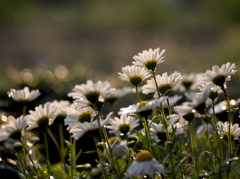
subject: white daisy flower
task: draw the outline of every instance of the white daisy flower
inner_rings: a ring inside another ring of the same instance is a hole
[[[160,96],[158,96],[158,90],[162,95],[166,95],[169,91],[170,90],[175,86],[179,85],[181,81],[182,78],[180,73],[176,72],[175,72],[169,76],[167,72],[166,72],[161,75],[163,76],[158,75],[156,76],[157,88],[155,82],[153,78],[151,80],[147,80],[147,84],[143,86],[143,93],[146,94],[154,93],[154,97],[156,98]]]
[[[20,139],[22,130],[26,128],[27,126],[27,120],[23,117],[25,116],[20,116],[20,117],[10,121],[11,122],[7,125],[2,126],[2,128],[0,130],[0,142],[3,141],[4,141],[10,138],[13,139],[18,140]]]
[[[164,171],[164,167],[160,164],[158,163],[156,159],[153,158],[149,151],[145,150],[143,150],[137,154],[136,159],[136,160],[132,162],[129,168],[127,173],[129,177],[136,176],[142,176],[140,177],[148,176],[153,177],[155,176],[155,172],[163,173]]]
[[[39,90],[34,90],[30,91],[29,88],[30,87],[25,86],[23,89],[19,90],[14,89],[10,89],[9,93],[8,91],[8,96],[13,98],[15,101],[20,102],[29,102],[33,100],[39,96],[40,94]]]
[[[157,124],[153,122],[151,123],[150,124],[150,132],[152,139],[153,139],[157,142],[161,141],[165,141],[167,140],[166,131],[162,124],[161,123]],[[170,123],[167,129],[170,134],[173,132],[173,128],[176,128],[176,132],[175,135],[180,135],[185,133],[184,130],[184,126],[179,124],[180,123],[175,124],[176,121],[175,121],[171,119],[169,121]]]
[[[184,103],[180,106],[176,106],[175,105],[174,110],[177,114],[170,115],[169,118],[169,119],[174,120],[181,120],[182,118],[182,123],[184,124],[187,122],[185,121],[191,122],[194,118],[195,117],[200,117],[202,116],[198,113],[197,113],[195,109],[193,109],[193,107],[186,105]]]
[[[92,80],[88,80],[86,84],[77,85],[73,88],[73,92],[69,92],[68,96],[73,98],[74,99],[84,98],[88,100],[90,103],[95,104],[100,100],[102,101],[103,100],[109,95],[115,91],[115,89],[110,87],[112,86],[106,80],[105,82],[99,81],[97,83],[93,83],[93,81]]]
[[[199,84],[198,83],[198,76],[201,74],[195,73],[192,73],[188,74],[182,74],[182,79],[180,84],[177,88],[176,91],[177,89],[182,92],[187,91],[198,91]]]
[[[32,130],[30,129],[38,128],[43,131],[45,131],[48,127],[49,125],[53,123],[55,118],[56,118],[57,114],[57,108],[52,105],[51,106],[49,102],[45,103],[47,104],[37,106],[34,111],[32,110],[29,111],[30,114],[26,116],[28,126],[27,130]]]
[[[220,69],[217,65],[216,65],[212,67],[212,71],[208,70],[203,74],[199,76],[199,81],[198,83],[200,84],[201,88],[205,88],[205,86],[209,86],[212,87],[216,85],[222,87],[220,88],[225,89],[226,83],[226,82],[231,80],[231,75],[232,75],[237,71],[234,62],[232,65],[229,61],[228,63],[222,65]]]
[[[124,114],[129,114],[145,112],[152,111],[152,109],[153,109],[160,105],[160,103],[161,103],[167,99],[167,96],[166,98],[165,96],[160,98],[147,101],[143,101],[139,103],[131,105],[130,106],[125,108],[121,108],[119,112],[118,113],[119,115]]]
[[[107,126],[105,127],[111,130],[108,132],[116,135],[127,134],[129,135],[133,129],[137,127],[139,124],[137,119],[133,117],[128,116],[125,114],[123,114],[119,117],[121,118],[116,117],[110,122],[109,126]]]
[[[99,121],[95,120],[92,122],[87,122],[81,123],[77,125],[75,125],[77,126],[73,128],[69,131],[74,135],[71,136],[77,140],[85,134],[86,132],[98,129],[99,127],[98,122]],[[110,112],[104,120],[101,120],[100,118],[100,126],[103,127],[109,123],[110,121],[111,123],[111,118],[112,112]]]
[[[165,49],[163,49],[160,53],[160,48],[159,48],[152,50],[151,48],[147,51],[148,50],[143,50],[142,53],[138,53],[138,55],[136,55],[132,58],[136,61],[133,62],[133,65],[140,67],[146,67],[148,70],[155,71],[156,66],[161,63],[165,61],[164,57]]]
[[[117,99],[121,98],[126,95],[132,93],[133,89],[129,87],[125,87],[121,89],[117,89],[112,93],[106,97],[106,100],[111,103],[114,103]],[[136,89],[133,90],[136,91]]]
[[[94,110],[90,107],[87,107],[83,108],[78,108],[70,110],[68,110],[66,118],[64,120],[64,124],[67,125],[68,125],[67,130],[70,130],[78,125],[78,124],[86,122],[91,122],[94,118],[96,114],[95,110]]]
[[[189,106],[191,107],[200,113],[204,113],[204,111],[206,107],[206,102],[209,97],[210,91],[211,93],[211,89],[212,88],[209,87],[205,88],[205,90],[201,92],[196,94],[194,98],[193,98],[191,102],[184,102],[183,105]]]
[[[122,70],[123,73],[117,73],[119,74],[119,78],[124,81],[128,81],[135,86],[137,86],[144,80],[149,77],[150,77],[150,73],[148,72],[146,68],[141,67],[129,66],[125,66],[127,67],[123,67]]]
[[[223,139],[225,139],[227,142],[228,140],[229,129],[228,122],[222,123],[224,122],[219,121],[218,123],[217,121],[217,127],[219,132]],[[236,124],[232,125],[231,123],[230,128],[231,141],[232,140],[238,140],[240,136],[240,131],[239,124]]]
[[[116,158],[126,158],[128,154],[127,140],[121,140],[121,138],[119,137],[110,137],[109,139],[109,143],[112,150],[113,157]],[[108,151],[108,148],[107,149]]]

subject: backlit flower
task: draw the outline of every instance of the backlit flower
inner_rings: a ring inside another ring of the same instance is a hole
[[[6,140],[10,138],[13,139],[18,140],[20,139],[22,130],[27,127],[27,122],[25,118],[23,117],[25,116],[19,116],[21,117],[11,120],[9,124],[4,126],[0,129],[0,142]]]
[[[128,116],[125,114],[121,115],[120,117],[121,118],[115,117],[106,128],[110,129],[109,133],[111,133],[117,135],[126,134],[130,134],[131,131],[139,125],[138,122],[138,120],[136,118]]]
[[[148,111],[152,111],[152,109],[153,109],[160,105],[163,101],[167,99],[167,97],[162,97],[160,98],[147,101],[143,101],[139,103],[131,105],[130,106],[125,108],[121,108],[119,112],[118,113],[119,115],[124,114],[128,114],[139,113]]]
[[[75,128],[78,124],[86,122],[91,122],[94,118],[96,114],[95,110],[94,110],[90,107],[86,107],[84,108],[78,108],[70,110],[67,111],[67,115],[65,119],[64,120],[64,124],[67,125],[68,125],[68,128],[66,129],[71,130],[74,126]]]
[[[39,128],[40,130],[45,131],[51,123],[52,122],[54,122],[54,120],[57,115],[56,110],[57,112],[57,108],[52,105],[51,106],[49,102],[45,103],[47,104],[37,106],[34,111],[32,110],[29,111],[30,114],[26,116],[28,127],[27,129],[30,130],[35,128]]]
[[[127,172],[129,177],[135,176],[139,176],[143,177],[148,176],[153,177],[155,176],[155,172],[163,173],[164,171],[164,167],[160,164],[158,163],[156,159],[153,158],[149,151],[145,150],[143,150],[136,155],[136,160],[132,162]]]
[[[106,97],[106,100],[111,103],[113,103],[120,98],[121,98],[126,95],[134,92],[133,91],[133,89],[129,87],[125,87],[121,89],[117,89],[112,93]],[[137,90],[135,89],[134,89],[135,92]]]
[[[9,93],[8,91],[8,96],[13,98],[15,101],[20,102],[29,102],[33,100],[39,96],[40,94],[39,90],[34,90],[30,91],[29,88],[30,87],[25,86],[23,89],[19,90],[14,89],[10,89]]]
[[[99,125],[97,120],[95,120],[91,122],[86,122],[78,124],[78,125],[70,130],[70,133],[74,134],[71,136],[77,140],[81,137],[87,132],[98,129],[101,126],[102,127],[103,127],[109,123],[110,121],[111,123],[111,118],[112,112],[108,114],[106,118],[102,120],[103,119],[99,119],[100,121],[100,126]]]
[[[216,85],[221,87],[222,89],[225,88],[226,88],[226,82],[231,80],[231,75],[232,75],[237,71],[234,63],[232,64],[228,62],[228,63],[222,65],[220,69],[217,65],[215,65],[212,67],[212,71],[210,70],[208,70],[203,74],[199,76],[199,80],[198,84],[199,83],[202,89],[203,88],[206,86],[210,86],[211,87]]]
[[[169,76],[168,75],[167,71],[166,73],[163,73],[162,76],[158,75],[156,76],[157,88],[155,82],[153,78],[149,80],[147,80],[147,84],[143,86],[143,93],[146,94],[154,93],[154,97],[156,98],[160,96],[158,96],[158,90],[162,95],[166,95],[169,91],[173,89],[173,87],[179,85],[181,81],[182,78],[180,73],[176,72],[175,72]]]
[[[220,121],[218,122],[217,123],[218,130],[223,139],[226,139],[224,140],[228,141],[229,129],[228,122],[223,123],[223,122]],[[240,136],[240,131],[239,124],[233,124],[235,125],[230,124],[230,130],[231,140],[238,140]]]
[[[68,96],[73,98],[74,99],[79,99],[83,98],[87,99],[90,103],[95,104],[100,100],[102,101],[103,100],[109,95],[115,91],[115,89],[110,87],[112,86],[106,81],[105,82],[99,81],[97,83],[93,83],[93,81],[92,80],[88,80],[86,83],[86,84],[77,85],[73,88],[73,92],[69,92]]]
[[[160,53],[160,48],[159,48],[152,50],[151,48],[147,51],[148,50],[143,50],[142,53],[138,53],[138,55],[136,55],[132,58],[136,61],[133,62],[133,65],[141,67],[145,67],[149,70],[150,70],[154,71],[157,65],[165,61],[164,57],[165,49],[163,49]]]
[[[119,74],[119,78],[124,81],[128,81],[135,86],[137,86],[144,80],[149,77],[150,77],[150,73],[143,67],[127,66],[125,67],[123,67],[122,70],[123,73],[117,73]]]

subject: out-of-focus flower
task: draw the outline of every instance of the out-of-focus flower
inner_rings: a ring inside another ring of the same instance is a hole
[[[144,80],[149,77],[150,77],[150,73],[148,72],[146,68],[142,67],[130,66],[129,65],[127,66],[122,68],[122,72],[124,73],[117,73],[119,74],[119,78],[124,81],[128,81],[135,86],[137,86]]]
[[[218,122],[217,123],[218,130],[223,139],[225,139],[227,142],[228,140],[229,129],[228,122],[223,123],[223,122],[220,121]],[[231,140],[238,140],[240,136],[240,131],[239,124],[233,124],[235,125],[230,124],[230,130]]]
[[[2,127],[0,130],[0,141],[4,141],[10,138],[12,139],[19,140],[22,134],[21,135],[23,128],[24,130],[27,126],[27,120],[23,117],[25,116],[20,116],[20,117],[10,121],[11,122],[7,125],[3,126]]]
[[[227,101],[225,100],[223,101],[222,101],[214,105],[214,111],[216,114],[224,112],[228,111],[227,110]],[[240,103],[240,100],[236,100],[232,99],[229,101],[230,107],[231,108],[237,107]],[[211,108],[210,110],[209,108],[208,113],[212,115],[213,114],[213,110]]]
[[[164,167],[160,164],[158,163],[156,159],[153,158],[149,151],[145,150],[143,150],[137,154],[136,159],[137,160],[133,161],[128,170],[128,172],[127,172],[129,177],[136,176],[142,176],[140,177],[148,176],[153,177],[155,176],[155,172],[163,173],[164,171]]]
[[[160,105],[163,101],[167,99],[167,96],[166,98],[165,96],[160,98],[147,101],[143,101],[139,103],[131,105],[130,106],[125,108],[121,108],[119,112],[118,113],[119,115],[124,114],[128,114],[139,113],[149,111],[151,112],[152,110],[153,109]]]
[[[117,99],[121,98],[126,95],[132,93],[133,89],[129,87],[125,87],[121,89],[117,89],[112,93],[106,97],[106,101],[111,102],[109,103],[114,103]]]
[[[112,153],[115,158],[123,158],[127,157],[128,153],[127,141],[125,140],[121,140],[121,138],[119,137],[110,137],[109,139],[109,143],[112,150]]]
[[[163,76],[158,75],[156,76],[157,88],[155,82],[153,78],[149,80],[147,80],[147,84],[143,86],[143,93],[146,94],[154,93],[154,97],[157,98],[159,97],[158,92],[158,91],[163,95],[165,95],[176,86],[180,84],[182,78],[180,73],[179,73],[175,71],[174,73],[168,76],[168,73],[166,72],[161,75]]]
[[[167,140],[166,131],[162,124],[161,123],[157,124],[153,122],[151,123],[150,124],[150,132],[152,139],[153,139],[157,142],[161,141],[165,141]],[[176,132],[175,135],[180,135],[185,133],[184,130],[184,126],[177,124],[179,125],[176,125],[174,120],[169,120],[170,124],[169,124],[167,129],[170,134],[173,132],[173,128],[176,128]]]
[[[56,124],[56,122],[59,123],[63,123],[63,121],[66,117],[66,108],[70,108],[71,105],[69,101],[65,100],[61,100],[59,101],[55,100],[53,102],[49,102],[51,103],[49,104],[53,106],[53,108],[56,108],[56,115],[57,115],[54,121]],[[53,121],[50,121],[51,124],[53,124]]]
[[[152,50],[151,48],[147,51],[148,50],[143,50],[142,53],[138,53],[138,55],[136,55],[132,58],[136,61],[133,62],[133,65],[140,67],[146,67],[148,70],[155,71],[157,64],[159,64],[165,61],[164,57],[165,49],[163,49],[160,53],[160,48],[159,48]]]
[[[99,81],[97,83],[93,83],[93,81],[92,80],[88,80],[86,84],[77,85],[73,88],[73,92],[69,92],[68,96],[73,98],[74,99],[83,99],[81,98],[88,100],[90,103],[95,104],[99,101],[103,102],[106,97],[111,94],[115,91],[115,89],[111,87],[110,83],[106,81],[105,82]]]
[[[181,99],[182,99],[182,96],[178,95],[173,96],[169,97],[168,97],[171,108],[172,107]],[[168,106],[167,101],[163,101],[162,103],[162,107],[164,108],[168,108]]]
[[[34,111],[32,110],[29,111],[30,114],[26,116],[28,127],[27,129],[30,130],[35,128],[39,128],[40,130],[45,131],[48,127],[49,125],[53,123],[57,115],[57,108],[49,103],[48,101],[46,104],[37,106]]]
[[[222,88],[226,88],[226,82],[231,80],[231,75],[232,75],[237,71],[234,62],[232,65],[229,61],[228,63],[222,65],[220,69],[217,65],[215,65],[212,67],[212,71],[210,70],[208,70],[203,74],[199,76],[199,80],[198,82],[201,87],[201,88],[205,88],[207,86],[213,87],[216,85],[221,87]]]
[[[100,126],[99,125],[97,120],[95,120],[91,122],[86,122],[78,124],[78,125],[70,130],[70,133],[74,134],[71,136],[77,140],[85,134],[86,132],[94,130],[99,128],[99,127],[105,127],[105,125],[109,124],[111,122],[111,118],[112,112],[110,112],[105,119],[98,119],[100,120],[99,123],[100,121]]]
[[[177,89],[182,92],[189,91],[198,91],[199,84],[198,83],[198,76],[201,74],[195,73],[191,73],[189,74],[182,74],[182,78],[181,82],[179,86],[177,86],[176,91]]]
[[[33,100],[38,97],[41,93],[40,94],[39,90],[34,90],[30,91],[29,88],[29,87],[25,86],[23,89],[19,90],[14,89],[10,89],[9,93],[8,91],[8,96],[13,98],[15,101],[20,102],[29,102]]]
[[[116,117],[112,120],[108,126],[105,127],[111,130],[108,132],[116,135],[127,134],[129,135],[133,129],[137,127],[139,125],[138,121],[139,120],[133,117],[128,116],[125,114],[123,114],[119,117],[121,118]]]
[[[94,110],[90,107],[86,107],[84,108],[78,108],[70,110],[67,111],[67,115],[65,119],[64,120],[64,124],[67,125],[68,125],[68,128],[66,129],[70,130],[78,125],[78,124],[86,122],[92,122],[96,114],[95,110]]]

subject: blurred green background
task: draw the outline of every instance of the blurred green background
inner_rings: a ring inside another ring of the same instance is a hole
[[[10,0],[0,0],[0,66],[1,92],[8,90],[12,87],[28,85],[34,88],[39,88],[39,81],[44,81],[43,88],[49,87],[59,94],[69,92],[75,84],[90,78],[97,80],[108,80],[114,87],[123,84],[116,73],[121,72],[121,68],[132,63],[132,57],[142,50],[159,47],[166,50],[166,61],[158,67],[158,73],[178,71],[182,73],[203,72],[215,65],[220,66],[228,61],[236,63],[239,72],[240,70],[240,0],[234,0],[120,0],[50,0]],[[232,85],[235,89],[230,92],[235,98],[238,94],[239,84],[239,74],[233,77]]]

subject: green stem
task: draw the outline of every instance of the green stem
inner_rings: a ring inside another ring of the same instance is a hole
[[[220,156],[219,161],[219,179],[223,178],[222,177],[222,166],[223,154],[221,140],[219,135],[218,130],[216,123],[217,123],[216,118],[215,110],[214,107],[215,109],[215,104],[214,100],[212,100],[212,104],[213,116],[214,120],[213,121],[213,126],[215,129],[216,135],[218,142],[219,148],[218,146]]]
[[[53,141],[56,146],[59,153],[61,162],[64,166],[66,168],[67,167],[65,161],[63,157],[63,153],[60,148],[58,143],[55,138],[50,129],[48,127],[47,131],[49,135]],[[69,174],[67,172],[68,177],[70,178]]]
[[[20,165],[23,171],[23,174],[25,177],[27,179],[28,177],[26,173],[26,169],[25,169],[23,164],[22,161],[21,157],[20,152],[17,152],[17,157],[20,163]]]
[[[47,133],[45,132],[43,133],[45,146],[46,154],[46,159],[48,174],[48,178],[50,179],[51,172],[51,168],[49,158],[49,152],[48,148]]]
[[[229,156],[227,157],[231,158],[232,152],[232,148],[231,133],[231,125],[233,121],[232,120],[230,105],[229,99],[227,95],[226,91],[224,87],[222,87],[222,89],[224,93],[225,98],[227,102],[227,106],[228,118],[228,144]]]
[[[170,116],[172,113],[171,106],[168,98],[167,97],[167,102],[169,114]]]
[[[138,90],[138,86],[136,84],[136,91],[137,99],[139,103],[141,102],[140,97]]]
[[[197,158],[195,150],[194,142],[193,137],[192,125],[189,121],[189,125],[190,135],[191,141],[192,149],[194,160],[195,165],[197,174],[199,178],[199,171],[198,167]]]
[[[155,71],[152,71],[152,76],[154,80],[156,88],[157,94],[158,92],[158,97],[160,98],[161,97],[160,92],[158,88],[158,85],[156,80]]]

